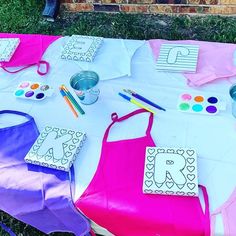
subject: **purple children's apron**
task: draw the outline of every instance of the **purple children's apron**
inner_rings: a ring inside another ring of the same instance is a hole
[[[27,122],[13,126],[4,128],[0,128],[0,209],[11,215],[17,219],[29,224],[46,233],[58,231],[63,232],[71,232],[79,236],[86,235],[90,232],[90,227],[86,218],[82,216],[74,206],[71,197],[71,189],[69,173],[67,172],[56,170],[34,165],[24,163],[24,158],[27,153],[37,138],[39,134],[37,127],[33,118],[29,115],[21,112],[4,110],[0,112],[0,116],[6,114],[19,115],[27,118]]]
[[[104,135],[100,160],[97,170],[93,179],[85,191],[75,204],[83,213],[96,223],[105,228],[117,236],[206,236],[210,235],[209,207],[206,189],[203,187],[205,203],[205,214],[203,211],[198,197],[188,197],[159,195],[143,194],[142,188],[145,158],[145,151],[147,146],[155,146],[154,142],[150,134],[153,121],[153,114],[150,113],[149,121],[145,136],[132,139],[113,141],[107,141],[109,133],[112,126],[140,113],[147,112],[146,110],[140,109],[125,116],[118,118],[117,114],[113,113],[112,118],[113,122],[109,125]]]

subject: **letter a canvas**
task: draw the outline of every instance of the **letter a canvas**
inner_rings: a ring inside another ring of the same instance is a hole
[[[198,196],[198,186],[197,163],[197,158],[196,151],[192,149],[188,148],[168,148],[146,147],[145,163],[143,183],[143,192],[147,194],[164,194],[169,195],[192,196]]]
[[[69,170],[76,158],[84,142],[86,137],[85,133],[78,131],[67,129],[49,126],[45,127],[28,153],[25,158],[25,161],[32,164],[40,165],[46,167],[57,169],[65,171],[69,171]]]

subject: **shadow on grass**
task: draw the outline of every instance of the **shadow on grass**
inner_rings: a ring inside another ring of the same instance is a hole
[[[47,235],[30,226],[23,223],[22,222],[15,219],[9,215],[2,211],[0,211],[0,222],[4,224],[8,227],[18,236],[45,236]],[[74,234],[68,233],[52,233],[49,235],[54,236],[74,236]],[[0,235],[3,236],[9,236],[9,234],[0,227]]]
[[[27,0],[23,1],[19,0],[0,0],[0,32],[32,33],[58,35],[68,35],[77,34],[99,36],[111,38],[140,39],[144,39],[159,38],[173,40],[190,39],[208,41],[227,42],[236,43],[236,24],[235,17],[217,16],[212,16],[164,15],[136,14],[114,13],[68,13],[62,8],[59,16],[55,22],[49,22],[43,19],[41,15],[43,8],[44,1]]]

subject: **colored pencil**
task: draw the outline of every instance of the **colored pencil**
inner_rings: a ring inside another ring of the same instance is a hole
[[[66,102],[73,113],[75,117],[78,117],[78,115],[71,103],[66,94],[61,88],[60,91],[60,92]]]
[[[120,93],[118,93],[120,96],[132,103],[139,107],[140,107],[154,114],[157,114],[155,112],[142,104],[133,99],[129,97],[124,94]]]
[[[61,90],[62,88],[71,102],[75,107],[78,111],[79,113],[84,114],[86,113],[84,111],[78,103],[73,96],[66,87],[65,85],[61,85]]]
[[[134,97],[154,107],[160,110],[166,111],[166,109],[165,109],[149,100],[137,93],[129,89],[124,89],[122,90],[128,93]]]

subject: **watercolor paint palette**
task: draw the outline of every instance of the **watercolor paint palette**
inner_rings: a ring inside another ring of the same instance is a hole
[[[182,112],[185,112],[199,114],[215,115],[221,110],[225,110],[226,106],[226,103],[222,101],[222,100],[215,96],[207,96],[199,94],[196,94],[184,93],[180,95],[178,100],[177,109]]]
[[[44,99],[52,95],[54,90],[49,85],[40,83],[38,82],[24,81],[20,83],[17,88],[14,92],[14,96],[18,98],[28,99],[35,100],[39,101]]]

